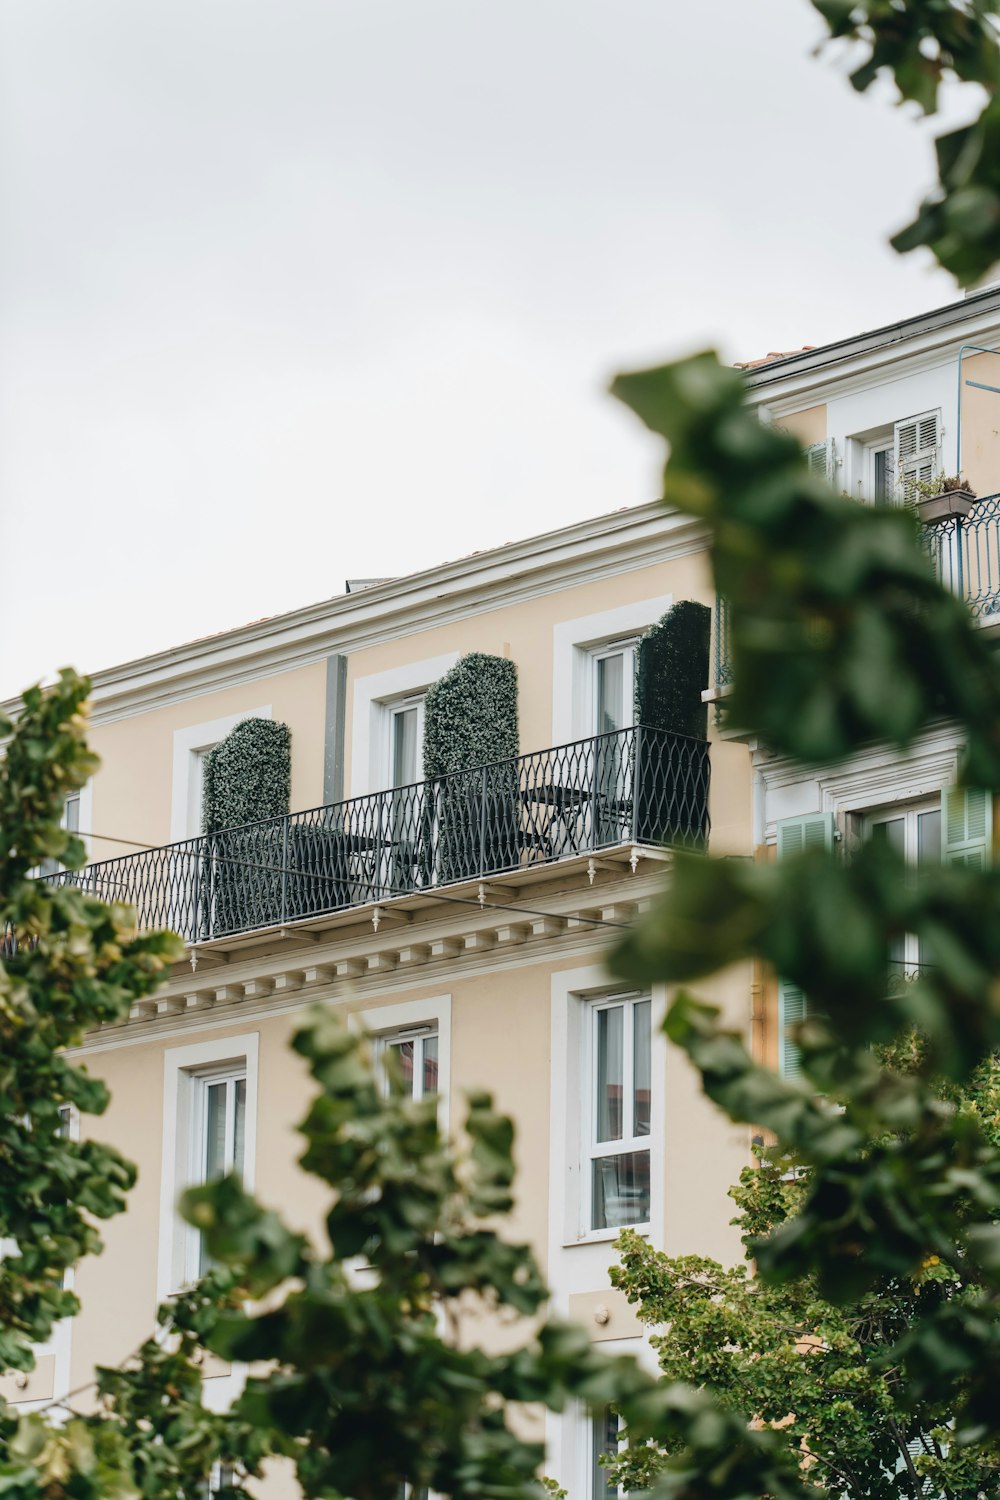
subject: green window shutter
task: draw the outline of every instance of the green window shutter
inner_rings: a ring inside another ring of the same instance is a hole
[[[832,849],[835,837],[835,822],[833,813],[822,813],[781,820],[777,825],[777,855],[779,859],[793,857],[807,849],[816,848]],[[807,1014],[808,1003],[804,992],[790,981],[779,977],[778,989],[779,1071],[784,1078],[797,1079],[801,1073],[799,1051],[788,1035],[788,1028],[801,1022]]]
[[[777,824],[777,857],[781,859],[791,857],[805,850],[818,847],[832,849],[835,839],[835,822],[833,813],[821,813],[780,820]]]
[[[825,440],[805,448],[805,456],[807,464],[811,472],[823,478],[831,478],[830,449],[829,441]]]
[[[992,798],[990,793],[980,788],[965,788],[951,787],[942,793],[943,850],[944,862],[978,871],[983,870],[989,862],[992,839]]]

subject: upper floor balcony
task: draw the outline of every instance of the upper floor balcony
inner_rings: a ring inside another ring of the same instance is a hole
[[[979,499],[968,515],[953,514],[921,528],[923,543],[939,581],[947,588],[964,599],[974,619],[982,626],[1000,624],[1000,493]],[[722,698],[733,680],[727,600],[718,598],[714,623],[713,698]]]
[[[707,742],[640,725],[511,759],[133,853],[44,877],[55,883],[76,886],[105,900],[126,901],[135,908],[140,929],[171,927],[192,945],[291,925],[326,915],[510,872],[554,865],[573,856],[606,854],[618,847],[701,845],[708,836],[709,748]]]

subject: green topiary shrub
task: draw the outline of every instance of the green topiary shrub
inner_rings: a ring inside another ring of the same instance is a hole
[[[704,740],[707,735],[707,705],[702,702],[701,694],[708,687],[711,625],[711,609],[694,601],[680,601],[639,640],[636,678],[636,723]]]
[[[249,718],[241,721],[205,758],[203,773],[203,832],[212,833],[288,813],[290,793],[290,731],[285,724],[261,718]]]
[[[641,843],[695,843],[704,836],[707,789],[707,751],[703,744],[707,735],[707,705],[700,699],[709,679],[711,609],[694,601],[681,601],[648,631],[639,641],[636,680],[636,724],[644,727],[637,731],[634,838]]]
[[[463,879],[485,871],[514,867],[520,858],[520,815],[516,758],[519,752],[516,666],[509,660],[479,653],[469,653],[429,689],[425,702],[424,776],[436,781],[434,826],[427,833],[436,846],[436,857],[425,860],[441,880]]]
[[[214,934],[277,923],[286,915],[289,876],[282,880],[283,824],[267,822],[288,813],[290,790],[290,732],[287,725],[258,717],[241,721],[205,758],[203,774],[203,829],[208,838],[204,861],[202,888],[203,923],[207,932]]]

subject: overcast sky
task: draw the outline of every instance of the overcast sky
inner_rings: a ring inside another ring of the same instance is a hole
[[[0,12],[0,697],[67,662],[89,671],[341,592],[346,577],[396,575],[653,497],[656,449],[603,392],[612,372],[714,342],[733,360],[847,335],[952,299],[953,285],[918,257],[896,258],[884,245],[932,179],[930,135],[884,101],[856,97],[833,62],[809,56],[820,28],[805,0],[236,0],[6,0]]]

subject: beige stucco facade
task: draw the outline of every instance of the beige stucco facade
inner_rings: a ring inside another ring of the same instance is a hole
[[[553,1309],[581,1321],[596,1341],[652,1359],[636,1319],[607,1280],[617,1229],[591,1230],[581,1186],[590,1174],[585,1137],[593,1087],[588,1049],[593,1010],[623,989],[606,968],[608,946],[649,905],[671,874],[671,855],[624,832],[607,849],[575,851],[442,890],[426,889],[266,928],[194,941],[159,998],[137,1006],[128,1021],[88,1038],[80,1056],[111,1089],[108,1113],[81,1126],[116,1144],[139,1168],[128,1212],[104,1226],[105,1252],[80,1266],[75,1283],[84,1311],[63,1329],[38,1378],[55,1392],[85,1384],[94,1366],[123,1359],[152,1330],[157,1301],[182,1283],[185,1240],[173,1206],[190,1173],[188,1083],[238,1065],[246,1072],[255,1194],[322,1243],[325,1191],[296,1166],[311,1082],[288,1042],[312,1006],[327,1007],[383,1039],[415,1023],[438,1034],[440,1050],[439,1112],[449,1129],[460,1128],[465,1092],[487,1087],[516,1125],[516,1204],[507,1233],[531,1243],[551,1287]],[[504,657],[516,665],[520,748],[523,755],[583,739],[594,733],[593,652],[636,640],[676,602],[715,604],[704,539],[695,523],[647,505],[176,650],[96,677],[90,737],[102,763],[81,803],[80,823],[92,860],[157,861],[159,846],[196,836],[199,756],[245,715],[266,715],[291,729],[291,811],[324,804],[335,773],[345,799],[388,786],[383,742],[385,713],[399,699],[419,694],[468,651]],[[688,1063],[653,1030],[648,1234],[669,1251],[739,1257],[726,1191],[748,1159],[748,1130],[731,1128],[704,1099]],[[721,734],[709,710],[711,848],[747,856],[752,849],[749,749]],[[589,1430],[579,1413],[549,1424],[535,1411],[520,1419],[551,1444],[551,1465],[577,1500],[589,1500]],[[751,1030],[750,970],[738,968],[703,989],[748,1038]],[[237,1392],[243,1373],[215,1363],[205,1372],[212,1401]],[[486,1319],[470,1321],[462,1335],[493,1346],[517,1336]],[[264,1488],[273,1500],[295,1493],[289,1474],[277,1473]],[[670,996],[654,989],[653,1015],[660,1018]],[[17,1400],[40,1399],[37,1382]]]

